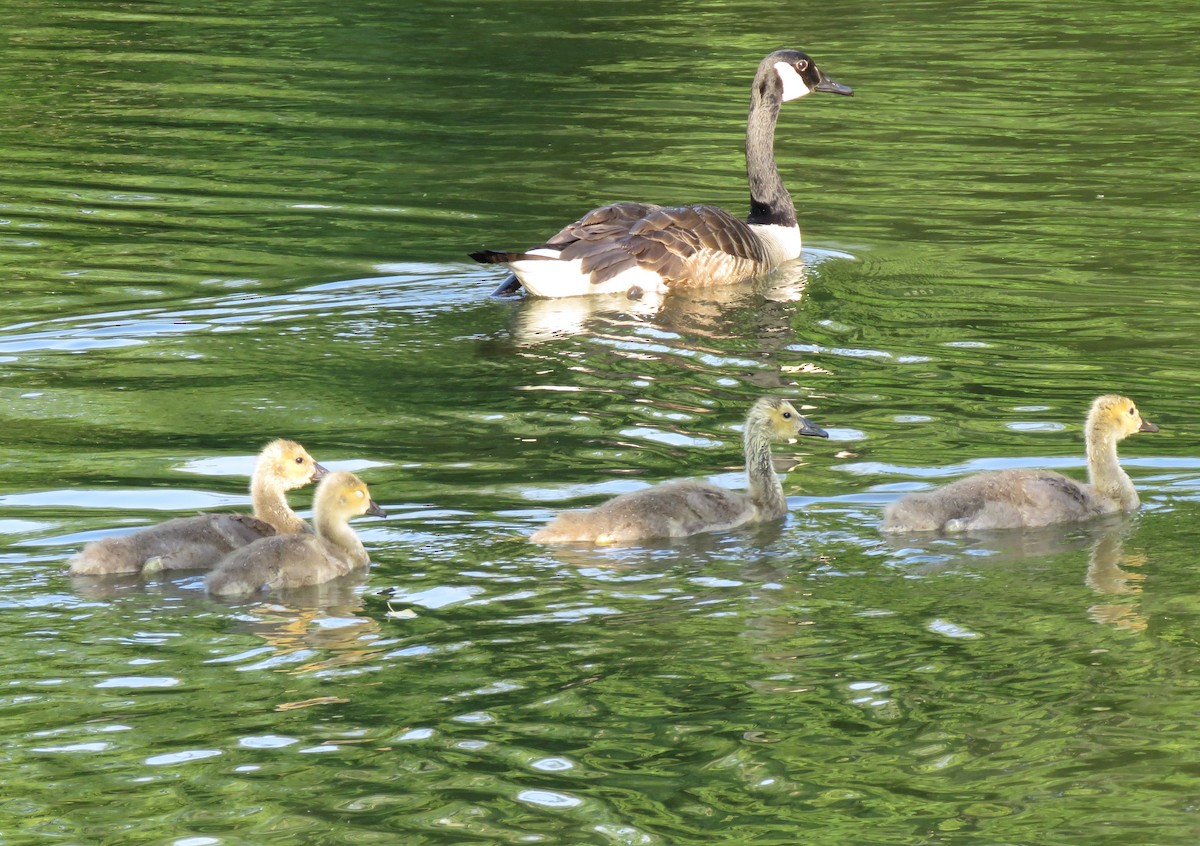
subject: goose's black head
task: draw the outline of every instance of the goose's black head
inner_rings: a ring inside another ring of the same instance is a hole
[[[781,100],[785,102],[802,97],[814,91],[832,93],[850,96],[853,92],[851,88],[831,80],[820,70],[808,55],[800,51],[788,49],[782,49],[774,52],[764,59],[760,68],[759,80],[765,84],[772,73],[781,87]]]

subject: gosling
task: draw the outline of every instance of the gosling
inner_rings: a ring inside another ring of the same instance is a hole
[[[342,471],[329,474],[319,484],[314,496],[314,513],[315,535],[301,534],[283,535],[261,539],[236,550],[224,558],[206,578],[206,588],[212,594],[228,596],[250,594],[266,587],[270,589],[287,589],[320,584],[345,575],[369,563],[369,555],[348,522],[350,518],[365,514],[386,518],[386,513],[371,498],[365,484],[353,473]]]
[[[827,438],[828,433],[800,414],[789,401],[777,397],[763,397],[754,404],[746,418],[743,436],[749,494],[742,494],[707,482],[688,480],[668,483],[621,495],[593,509],[563,512],[530,537],[535,543],[589,543],[601,545],[617,545],[648,538],[683,537],[705,532],[723,531],[751,522],[777,520],[787,513],[787,504],[780,481],[772,465],[771,442],[792,440],[799,435]]]
[[[1053,471],[1016,469],[976,474],[928,492],[910,494],[885,508],[882,530],[886,532],[962,532],[997,529],[1028,528],[1087,520],[1107,513],[1135,511],[1141,502],[1133,483],[1118,463],[1117,444],[1129,435],[1141,432],[1159,432],[1158,427],[1141,416],[1133,401],[1120,395],[1103,395],[1094,400],[1086,421],[1085,432],[1089,483],[1081,483]]]
[[[321,479],[327,471],[317,463],[301,445],[291,440],[277,439],[267,444],[260,452],[252,475],[250,487],[254,516],[229,513],[204,514],[192,517],[178,518],[127,535],[103,538],[89,543],[68,562],[71,575],[132,574],[154,570],[207,570],[233,550],[264,537],[308,531],[308,526],[288,505],[285,492]]]

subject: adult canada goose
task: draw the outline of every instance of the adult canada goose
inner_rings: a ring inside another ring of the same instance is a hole
[[[770,442],[794,439],[798,435],[828,437],[827,433],[799,413],[789,401],[777,397],[763,397],[754,404],[746,418],[743,438],[749,494],[743,494],[706,482],[691,480],[668,483],[618,496],[593,509],[563,512],[530,537],[536,543],[575,543],[618,544],[654,537],[682,537],[704,532],[726,530],[746,523],[779,519],[786,514],[787,504],[781,484],[772,464]]]
[[[250,484],[254,516],[226,513],[204,514],[192,517],[178,518],[126,535],[106,538],[88,543],[68,564],[72,575],[100,575],[142,572],[149,562],[154,569],[207,569],[235,548],[278,533],[295,533],[307,530],[307,525],[288,505],[285,495],[287,491],[320,479],[326,472],[299,443],[279,438],[267,444],[259,454]]]
[[[674,287],[726,284],[749,280],[801,255],[801,238],[793,202],[783,183],[774,158],[774,133],[781,104],[816,91],[852,95],[852,89],[829,79],[805,53],[785,48],[771,53],[760,63],[752,86],[746,137],[746,156],[751,208],[745,222],[714,206],[696,205],[670,208],[635,202],[620,202],[594,209],[538,247],[516,252],[484,250],[470,254],[477,262],[507,265],[513,273],[493,293],[509,293],[522,286],[533,296],[557,297],[616,292],[662,291]]]
[[[263,587],[285,589],[320,584],[346,574],[369,563],[369,555],[348,522],[351,517],[368,514],[385,518],[386,514],[371,498],[365,484],[352,473],[342,471],[328,474],[318,486],[314,496],[314,521],[316,535],[298,534],[267,537],[237,549],[223,559],[206,578],[206,587],[211,594],[238,595],[256,592]]]
[[[975,474],[929,492],[910,494],[886,507],[882,527],[884,532],[946,532],[1033,527],[1086,520],[1107,513],[1137,510],[1140,500],[1132,482],[1118,462],[1117,444],[1132,433],[1160,431],[1157,426],[1142,417],[1132,400],[1118,395],[1103,395],[1094,400],[1084,425],[1089,483],[1081,483],[1053,471],[1019,469]]]

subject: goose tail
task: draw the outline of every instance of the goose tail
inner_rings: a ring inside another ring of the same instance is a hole
[[[511,265],[511,263],[532,260],[554,260],[558,256],[531,252],[521,252],[486,250],[481,250],[468,254],[476,261],[485,264],[494,264]],[[490,293],[491,297],[502,297],[514,295],[522,289],[522,283],[515,272],[510,274]]]
[[[506,264],[517,261],[536,259],[548,260],[557,258],[557,255],[549,255],[527,252],[519,252],[488,250],[480,250],[469,254],[472,259],[483,264]]]

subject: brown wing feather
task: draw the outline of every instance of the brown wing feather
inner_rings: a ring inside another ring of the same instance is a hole
[[[588,241],[596,241],[624,236],[638,222],[650,214],[662,210],[661,206],[634,202],[620,202],[597,208],[587,213],[579,220],[569,224],[549,240],[545,246],[561,248],[581,240]]]
[[[768,269],[769,258],[762,243],[748,225],[719,208],[701,205],[668,208],[649,204],[627,202],[613,204],[596,209],[564,228],[543,246],[561,250],[562,260],[582,259],[582,271],[591,274],[592,283],[601,283],[634,266],[659,273],[670,286],[719,284],[744,280]]]

